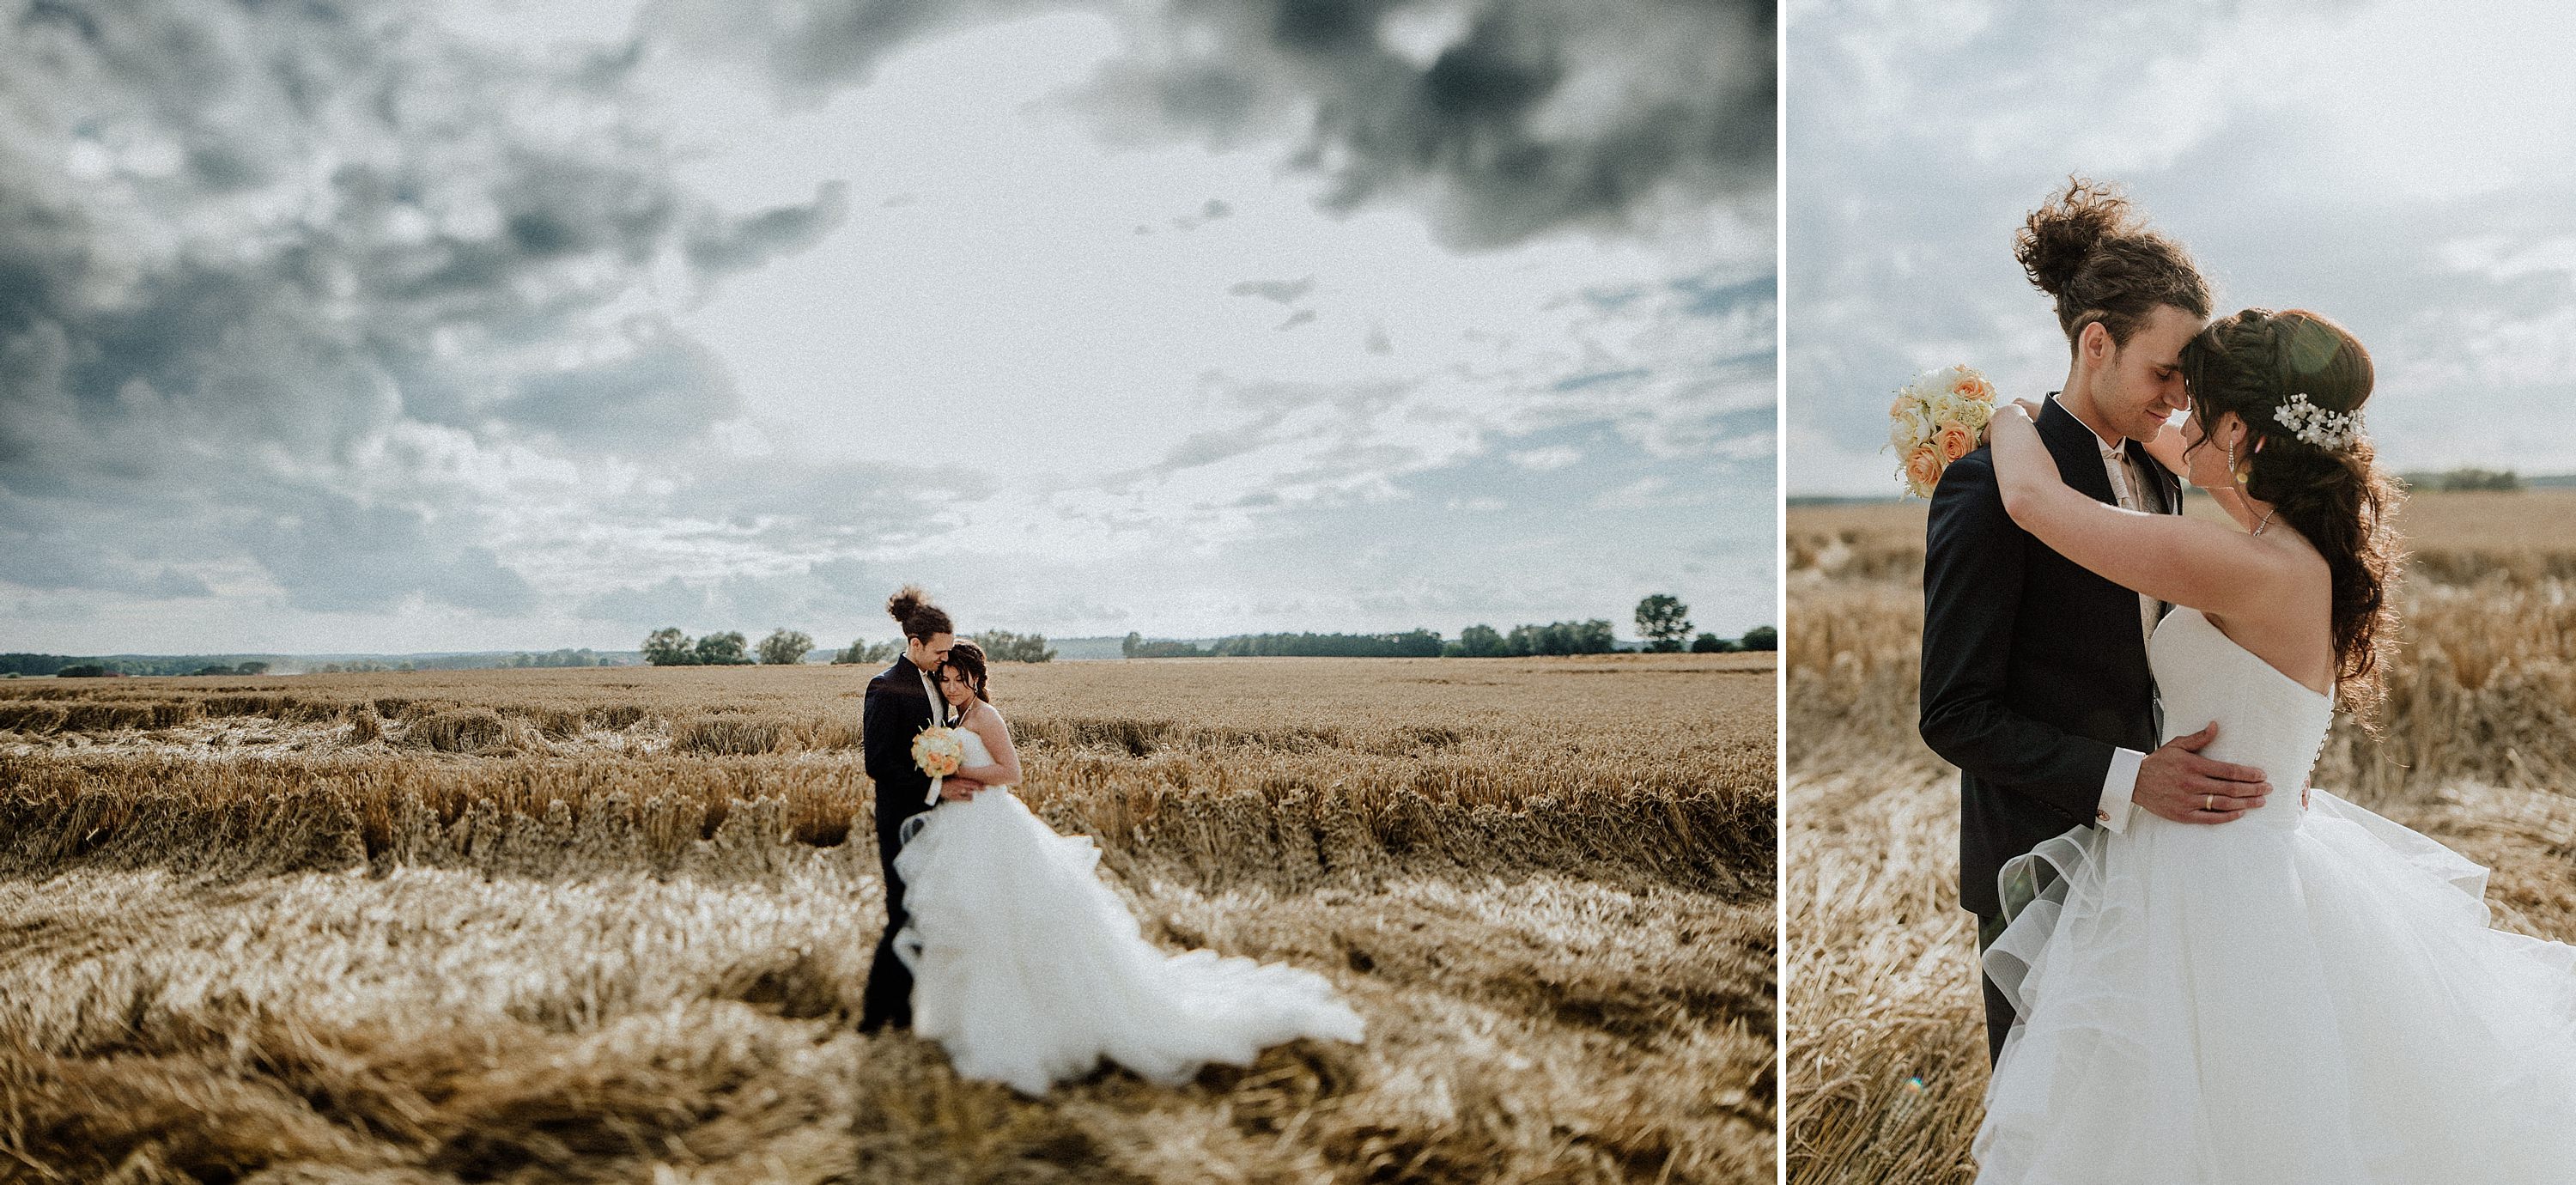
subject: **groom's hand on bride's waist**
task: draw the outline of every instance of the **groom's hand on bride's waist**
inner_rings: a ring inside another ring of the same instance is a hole
[[[2173,739],[2147,755],[2140,763],[2132,799],[2136,805],[2162,818],[2181,823],[2226,823],[2263,804],[2271,788],[2260,769],[2209,759],[2199,753],[2218,736],[2215,722],[2198,732]]]
[[[972,779],[951,776],[941,782],[940,797],[947,801],[967,801],[985,787]]]

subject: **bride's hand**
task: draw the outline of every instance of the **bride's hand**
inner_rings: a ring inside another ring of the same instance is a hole
[[[945,801],[969,801],[985,787],[969,778],[952,777],[942,781],[940,792],[940,797]]]
[[[1980,445],[1991,445],[1999,424],[2009,419],[2017,419],[2034,424],[2042,406],[2028,399],[2016,399],[2009,402],[1996,405],[1980,438]]]

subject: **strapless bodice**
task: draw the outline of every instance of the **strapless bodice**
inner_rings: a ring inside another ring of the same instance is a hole
[[[2162,620],[2149,642],[2150,663],[2163,708],[2162,741],[2196,732],[2215,720],[2218,735],[2201,754],[2212,759],[2260,768],[2273,789],[2266,804],[2236,821],[2289,828],[2298,826],[2303,812],[2300,790],[2320,753],[2333,716],[2333,698],[2301,684],[2226,636],[2197,609],[2177,607]]]
[[[973,767],[993,764],[994,759],[988,747],[977,733],[962,726],[956,726],[954,730],[964,748],[963,767]]]

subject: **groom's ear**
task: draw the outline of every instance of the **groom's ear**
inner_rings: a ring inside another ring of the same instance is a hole
[[[2086,323],[2079,332],[2077,346],[2079,355],[2097,364],[2106,360],[2115,352],[2117,347],[2105,323],[2097,319]]]

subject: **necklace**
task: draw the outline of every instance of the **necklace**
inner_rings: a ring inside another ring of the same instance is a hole
[[[2262,519],[2250,534],[2259,536],[2268,525],[2278,510],[2277,505],[2265,513]]]

